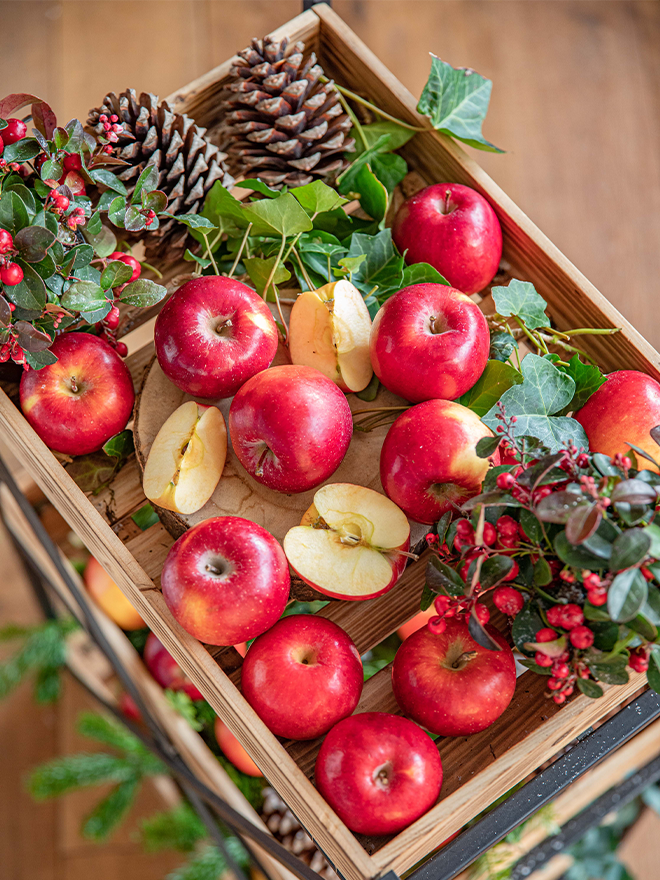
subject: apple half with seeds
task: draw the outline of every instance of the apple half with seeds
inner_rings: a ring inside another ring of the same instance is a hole
[[[368,309],[361,294],[353,284],[343,279],[325,285],[317,290],[304,292],[297,297],[290,314],[289,347],[293,364],[312,367],[318,370],[334,382],[345,392],[359,392],[369,384],[373,373],[369,350],[371,319]]]
[[[348,483],[335,483],[324,486],[317,491],[312,505],[303,516],[301,525],[290,529],[283,540],[284,551],[291,567],[301,579],[324,594],[338,599],[363,600],[374,598],[390,590],[403,572],[407,560],[410,535],[409,522],[400,508],[385,496],[371,489]]]
[[[224,468],[227,452],[227,432],[223,416],[217,407],[189,401],[178,407],[162,425],[153,443],[144,468],[143,487],[146,498],[162,508],[184,514],[191,514],[201,509],[213,494]]]

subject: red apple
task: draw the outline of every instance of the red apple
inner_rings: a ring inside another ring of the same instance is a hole
[[[120,695],[118,699],[118,705],[119,709],[126,718],[137,723],[142,723],[142,715],[137,705],[129,693],[124,691]]]
[[[630,450],[630,442],[638,446],[653,457],[656,461],[660,460],[660,448],[650,435],[650,430],[660,424],[660,385],[656,380],[641,372],[623,369],[610,374],[605,382],[573,416],[583,427],[587,435],[591,451],[613,456],[617,453],[627,454]],[[640,457],[638,463],[640,468],[658,471],[651,463]]]
[[[479,307],[460,291],[442,284],[426,283],[403,288],[387,300],[375,317],[370,338],[370,352],[373,368],[383,385],[395,394],[415,403],[437,398],[453,400],[469,390],[481,376],[489,356],[490,336],[487,322]]]
[[[395,834],[424,814],[437,800],[442,782],[442,767],[439,753],[432,739],[411,721],[388,713],[371,712],[354,715],[341,721],[327,734],[318,754],[315,771],[317,788],[348,828],[357,833],[372,835]]]
[[[394,242],[409,264],[423,262],[431,264],[453,286],[467,294],[479,292],[488,285],[497,272],[502,253],[502,230],[496,214],[484,197],[469,187],[454,183],[438,183],[422,190],[404,202],[397,212],[392,229]]]
[[[240,462],[253,478],[267,487],[283,493],[299,493],[313,488],[328,479],[339,466],[349,446],[352,434],[352,414],[345,396],[335,383],[315,369],[305,366],[283,365],[262,372],[247,381],[233,399],[229,415],[229,428],[232,445]]]
[[[83,577],[86,588],[99,606],[121,629],[128,630],[140,629],[146,627],[145,623],[137,611],[101,565],[94,557],[90,557],[85,568]]]
[[[507,708],[515,692],[516,674],[513,654],[504,637],[493,627],[486,626],[487,631],[500,647],[500,651],[486,649],[473,639],[464,620],[448,619],[445,631],[440,634],[431,633],[426,626],[407,638],[395,655],[392,668],[392,685],[395,697],[401,709],[415,721],[433,733],[445,736],[462,736],[480,732],[492,724]]]
[[[479,439],[492,435],[490,431],[471,410],[455,402],[442,400],[431,400],[415,406],[398,417],[388,432],[381,451],[380,468],[381,481],[386,494],[412,519],[422,523],[433,524],[444,513],[479,493],[489,465],[488,460],[477,457],[475,448]]]
[[[161,586],[164,599],[173,615],[182,627],[200,641],[213,645],[232,645],[254,638],[269,629],[281,616],[289,597],[290,579],[287,561],[281,546],[265,529],[253,522],[239,517],[226,516],[207,519],[190,529],[176,541],[168,553],[161,576]]]
[[[28,421],[40,437],[52,450],[70,455],[82,455],[99,450],[110,437],[123,430],[132,415],[134,400],[133,382],[128,368],[112,347],[99,338],[87,333],[66,333],[56,339],[50,350],[59,360],[55,363],[38,370],[31,369],[22,375],[20,386],[20,399],[22,410]]]
[[[302,614],[284,617],[251,645],[241,669],[241,682],[243,695],[264,722],[275,735],[297,740],[313,739],[324,734],[340,720],[352,714],[358,703],[363,688],[363,668],[359,653],[350,637],[334,622],[314,615]]]
[[[240,742],[220,718],[216,718],[214,726],[214,731],[217,743],[225,756],[238,770],[247,775],[255,777],[262,777],[263,773],[259,769]]]
[[[186,283],[173,294],[157,317],[154,332],[155,347],[158,361],[165,375],[177,386],[192,396],[212,400],[233,396],[246,380],[268,367],[274,358],[278,343],[278,331],[274,320],[267,306],[254,290],[233,279],[216,276],[202,276]]]
[[[153,677],[163,688],[177,691],[182,689],[192,700],[201,700],[205,698],[194,684],[181,669],[176,661],[159,640],[153,632],[148,634],[143,655],[144,662]]]

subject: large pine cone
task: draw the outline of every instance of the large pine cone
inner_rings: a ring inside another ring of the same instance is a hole
[[[225,164],[226,154],[204,137],[206,129],[198,127],[191,118],[174,112],[166,101],[159,103],[158,96],[143,92],[138,99],[134,89],[127,89],[118,96],[112,92],[105,96],[102,106],[90,111],[87,125],[95,134],[104,135],[103,124],[98,120],[101,115],[117,115],[123,126],[113,154],[131,165],[121,167],[117,174],[131,194],[141,173],[147,165],[155,165],[160,171],[158,188],[168,196],[167,212],[173,215],[197,213],[201,210],[206,195],[217,179],[227,188],[233,183]],[[188,229],[174,220],[161,222],[157,230],[143,234],[147,260],[162,263],[175,261],[182,256],[188,243]]]
[[[262,40],[253,39],[251,45],[242,51],[231,71],[234,78],[222,94],[224,118],[217,129],[217,136],[223,149],[227,150],[231,171],[249,177],[258,177],[269,185],[294,187],[310,183],[316,178],[330,183],[348,164],[342,153],[354,150],[354,140],[346,135],[352,124],[340,103],[339,94],[333,82],[320,83],[323,72],[313,52],[304,60],[304,43],[298,42],[289,47],[287,38],[277,41],[267,37]]]
[[[274,789],[268,787],[263,790],[264,802],[262,809],[261,818],[276,839],[290,852],[297,856],[316,872],[325,880],[338,880],[338,876],[322,854]]]

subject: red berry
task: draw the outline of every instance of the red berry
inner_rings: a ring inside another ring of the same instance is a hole
[[[563,616],[562,612],[564,607],[560,605],[556,605],[547,610],[547,618],[551,626],[562,627]]]
[[[570,673],[570,667],[565,663],[555,663],[553,667],[553,674],[555,678],[564,679],[568,677]]]
[[[456,533],[462,536],[467,537],[473,537],[474,531],[472,524],[465,518],[457,520],[456,525]]]
[[[640,649],[634,649],[630,654],[628,664],[633,671],[638,672],[645,672],[648,670],[649,662],[645,652],[640,654]]]
[[[497,533],[495,527],[490,523],[484,523],[483,536],[483,543],[488,546],[493,545],[497,539]]]
[[[556,693],[558,694],[554,694],[552,698],[555,703],[559,705],[563,704],[566,700],[566,696],[562,693]]]
[[[543,628],[536,632],[536,643],[543,643],[555,641],[557,638],[557,633],[553,629],[547,628]]]
[[[501,586],[496,589],[493,594],[493,602],[498,610],[510,617],[515,617],[522,609],[524,605],[524,599],[520,592],[511,587]]]
[[[564,682],[556,678],[552,677],[548,681],[548,688],[551,690],[559,690],[563,686]]]
[[[514,518],[508,515],[504,515],[499,517],[496,523],[496,529],[500,536],[518,536],[518,524]]]
[[[496,483],[498,487],[503,490],[507,490],[511,489],[514,485],[516,481],[513,475],[507,472],[499,474],[496,479]]]
[[[509,581],[514,580],[518,576],[519,572],[519,566],[517,561],[514,558],[512,561],[513,564],[511,569],[508,573],[503,579],[505,581]]]
[[[590,463],[589,457],[586,453],[581,453],[577,458],[576,462],[579,468],[584,469],[588,468]]]
[[[587,571],[582,571],[583,578],[583,582],[584,586],[588,591],[601,586],[601,580],[599,576],[595,573]]]
[[[575,583],[576,579],[575,575],[569,571],[565,570],[560,573],[559,577],[565,582],[570,584]]]
[[[573,695],[574,689],[573,685],[569,685],[567,688],[566,686],[562,692],[566,697]]]
[[[106,325],[110,329],[116,329],[119,323],[119,317],[120,315],[118,306],[113,305],[110,311],[104,320]]]
[[[1,134],[4,144],[12,144],[22,139],[27,134],[27,124],[16,118],[13,118],[6,120],[8,124],[6,128],[2,129]]]
[[[3,363],[9,360],[10,356],[10,352],[9,348],[7,348],[3,347],[0,351],[0,363]]]
[[[599,587],[588,591],[587,596],[588,601],[595,607],[599,607],[605,605],[607,602],[607,589]]]
[[[486,625],[490,619],[490,612],[486,606],[478,603],[475,603],[473,610],[475,615],[482,625]]]
[[[517,548],[520,544],[520,539],[518,535],[501,535],[499,538],[499,546],[509,549],[513,549]]]
[[[535,652],[535,660],[536,664],[542,667],[548,667],[552,666],[553,662],[552,658],[540,652]]]
[[[133,269],[133,273],[128,283],[136,280],[141,275],[141,265],[132,255],[122,252],[113,252],[108,259],[111,260],[118,260],[124,263]],[[473,529],[467,520],[463,520],[459,522],[464,522]]]
[[[570,603],[563,607],[563,627],[567,629],[571,630],[580,625],[584,622],[584,614],[581,607],[576,604]]]
[[[440,616],[444,615],[451,605],[451,601],[450,597],[443,595],[438,595],[434,600],[434,606],[437,613]]]
[[[534,499],[536,503],[537,503],[544,498],[550,495],[553,491],[550,486],[542,486],[534,492]]]
[[[653,572],[645,566],[640,566],[640,570],[644,578],[648,581],[653,580],[654,576]]]
[[[18,284],[23,280],[24,274],[22,269],[18,264],[11,262],[0,268],[0,281],[7,286],[14,286]]]
[[[585,649],[590,647],[594,641],[594,634],[587,626],[581,625],[572,629],[569,635],[569,638],[573,646],[579,649]]]
[[[117,352],[121,357],[126,357],[128,353],[128,347],[124,342],[118,341],[115,347]]]
[[[68,172],[71,171],[78,171],[82,169],[82,160],[79,154],[72,153],[66,155],[63,162],[63,169]]]
[[[6,230],[0,228],[0,254],[4,254],[7,253],[13,249],[14,244],[12,235]]]
[[[444,632],[446,628],[446,624],[445,620],[439,617],[435,617],[430,619],[427,623],[427,627],[430,632],[434,634],[440,634]]]
[[[581,679],[589,679],[590,677],[590,672],[587,668],[584,668],[580,669],[578,674]]]

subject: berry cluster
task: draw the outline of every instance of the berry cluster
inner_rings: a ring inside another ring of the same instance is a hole
[[[108,117],[105,113],[99,116],[99,122],[102,123],[106,139],[112,143],[116,143],[118,140],[118,135],[123,132],[123,125],[119,123],[119,119],[117,115],[113,114]],[[111,149],[106,152],[111,152],[112,148]]]
[[[3,285],[10,286],[14,286],[18,284],[23,280],[24,274],[22,269],[18,263],[12,261],[8,255],[16,253],[13,237],[7,230],[0,229],[0,281]]]
[[[446,620],[450,618],[467,619],[471,614],[475,615],[481,624],[485,626],[490,621],[490,612],[486,606],[477,602],[475,598],[462,597],[456,598],[444,595],[437,595],[434,601],[434,607],[438,616],[431,618],[427,623],[428,629],[435,634],[441,634],[446,628]]]

